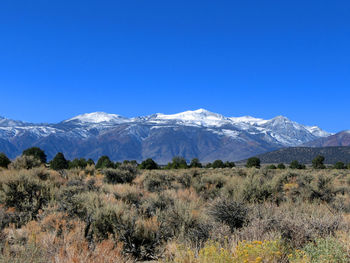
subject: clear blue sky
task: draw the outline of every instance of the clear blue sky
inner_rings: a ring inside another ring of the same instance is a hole
[[[0,115],[11,118],[35,122],[56,122],[85,112],[102,111],[132,117],[160,112],[173,113],[191,109],[203,108],[229,116],[250,115],[265,118],[283,115],[303,124],[316,125],[333,132],[350,128],[350,1],[295,0],[291,1],[247,0],[243,1],[183,0],[170,1],[114,0],[76,0],[72,1],[60,0],[0,0]]]

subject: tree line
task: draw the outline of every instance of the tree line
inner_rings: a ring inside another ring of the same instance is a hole
[[[96,169],[113,168],[117,168],[122,164],[131,164],[141,169],[153,170],[158,169],[176,169],[199,168],[232,168],[237,165],[233,162],[217,160],[211,163],[202,164],[198,158],[193,158],[189,164],[185,158],[178,156],[174,157],[171,162],[164,166],[158,165],[151,157],[139,163],[135,160],[126,160],[122,162],[114,162],[106,155],[101,156],[96,163],[93,159],[77,158],[70,160],[66,159],[63,153],[59,152],[51,161],[47,162],[47,157],[44,151],[38,147],[32,147],[23,151],[21,156],[16,158],[13,162],[3,153],[0,153],[0,167],[4,168],[8,168],[11,164],[15,166],[19,164],[21,166],[28,169],[41,164],[47,164],[51,169],[58,170],[71,169],[78,168],[83,169],[90,165],[94,165]],[[326,167],[324,163],[325,157],[320,155],[312,160],[312,167],[315,169],[325,169]],[[259,168],[261,167],[261,160],[257,157],[252,157],[247,160],[245,167],[250,168],[252,167]],[[289,165],[289,169],[306,169],[306,165],[294,160]],[[350,164],[347,165],[342,162],[338,162],[330,168],[339,169],[350,169]],[[287,169],[286,165],[282,162],[277,165],[272,164],[267,166],[268,169]]]

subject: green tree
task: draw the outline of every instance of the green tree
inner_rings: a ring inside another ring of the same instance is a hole
[[[334,169],[346,169],[346,167],[344,163],[342,162],[338,162],[334,165]]]
[[[23,151],[22,155],[27,156],[32,156],[40,160],[41,163],[46,163],[47,159],[47,157],[44,151],[38,147],[32,147]]]
[[[98,161],[96,165],[96,167],[97,169],[102,168],[114,168],[114,164],[113,163],[109,158],[108,156],[101,156]]]
[[[266,167],[269,169],[277,169],[277,167],[273,164],[269,165]]]
[[[149,158],[141,162],[141,164],[139,166],[140,169],[153,170],[158,169],[159,167],[158,165],[153,159]]]
[[[206,168],[211,168],[212,166],[212,162],[211,164],[210,162],[206,164],[205,167]]]
[[[278,169],[285,169],[286,167],[283,163],[279,163],[277,166]]]
[[[91,166],[91,165],[95,165],[95,163],[93,159],[90,158],[87,160],[87,164]]]
[[[87,162],[85,158],[79,158],[81,159],[75,158],[73,161],[69,162],[69,167],[70,169],[77,168],[82,169],[86,168],[87,164]]]
[[[11,162],[9,158],[3,153],[0,153],[0,167],[4,168],[8,168],[8,166]]]
[[[260,162],[261,162],[259,158],[255,157],[252,157],[248,159],[246,165],[247,168],[255,167],[256,168],[260,168]]]
[[[68,167],[68,162],[65,158],[63,154],[64,153],[58,152],[55,157],[51,160],[50,164],[50,168],[56,170],[60,170],[67,169]]]
[[[225,167],[230,168],[232,168],[236,166],[234,162],[232,162],[226,161],[225,163]]]
[[[188,168],[186,160],[183,157],[177,156],[173,158],[171,163],[168,164],[167,168],[174,169],[184,169]]]
[[[212,168],[216,169],[217,168],[225,168],[225,165],[222,160],[215,160],[212,164]]]
[[[191,162],[189,166],[191,168],[202,168],[202,164],[200,162],[198,158],[193,158],[191,161]]]
[[[312,165],[314,169],[325,169],[325,167],[324,163],[325,157],[320,155],[319,155],[314,159],[312,161]]]
[[[304,169],[307,167],[303,164],[301,164],[296,160],[295,160],[291,162],[289,168],[292,169]]]

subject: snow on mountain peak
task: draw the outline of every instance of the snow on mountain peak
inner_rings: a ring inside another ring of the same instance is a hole
[[[220,126],[224,124],[229,122],[229,119],[219,114],[208,111],[204,109],[199,109],[197,110],[191,111],[187,111],[175,114],[168,115],[160,113],[156,114],[151,120],[151,121],[156,122],[177,121],[183,123],[192,125],[209,126]]]
[[[114,114],[110,114],[103,112],[95,112],[91,113],[88,113],[79,115],[65,121],[63,122],[79,121],[77,122],[86,123],[102,123],[107,122],[120,123],[128,121],[128,119],[123,117],[119,115]]]

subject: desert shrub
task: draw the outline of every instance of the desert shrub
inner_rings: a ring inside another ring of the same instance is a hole
[[[41,208],[43,208],[51,199],[50,186],[42,182],[38,179],[25,175],[20,175],[12,178],[3,184],[1,190],[4,197],[4,205],[9,208],[14,208],[19,217],[19,226],[35,218]]]
[[[334,238],[331,237],[327,238],[318,238],[313,242],[309,243],[304,247],[300,250],[294,252],[289,255],[289,261],[292,263],[306,262],[315,263],[326,263],[333,262],[342,263],[349,262],[350,258],[343,246],[339,241]]]
[[[170,209],[174,206],[174,199],[170,196],[164,193],[160,193],[159,195],[154,195],[149,198],[148,197],[142,205],[142,209],[143,213],[146,217],[150,217],[155,216],[160,212]]]
[[[236,263],[245,262],[265,262],[276,263],[283,262],[283,247],[279,240],[274,240],[270,241],[265,241],[239,242],[237,246],[233,250],[226,245],[222,246],[218,243],[208,242],[197,252],[190,248],[187,248],[183,246],[177,246],[174,258],[170,261],[174,262],[183,263],[191,262],[196,263],[208,262],[213,263],[226,263],[232,262]]]
[[[32,156],[23,155],[16,158],[9,166],[9,168],[17,170],[24,169],[31,169],[35,167],[40,167],[42,163],[41,162],[39,159]]]
[[[176,177],[177,182],[181,184],[183,187],[188,188],[191,186],[191,176],[189,174],[185,173],[183,174],[182,174]]]
[[[267,169],[270,169],[273,170],[278,168],[273,164],[270,165],[269,166],[268,164]]]
[[[212,174],[204,175],[200,175],[195,178],[192,185],[195,190],[206,200],[209,199],[213,199],[219,196],[222,189],[225,185],[228,180],[229,179],[225,176],[221,174],[216,174]]]
[[[210,208],[209,213],[214,219],[220,222],[227,224],[230,228],[232,232],[237,228],[241,228],[247,222],[248,218],[248,209],[245,204],[236,202],[232,200],[222,198],[217,200],[212,204]]]
[[[262,202],[268,200],[272,198],[273,190],[271,185],[264,176],[258,175],[252,175],[248,177],[247,178],[243,185],[241,190],[242,196],[241,195],[242,200],[249,202]]]
[[[289,166],[290,169],[304,169],[307,167],[303,164],[301,164],[296,160],[295,160],[291,162]]]
[[[164,236],[169,238],[176,237],[182,240],[186,240],[194,243],[195,244],[199,244],[205,241],[209,238],[209,232],[211,227],[200,208],[198,203],[185,201],[181,200],[174,200],[174,206],[164,212],[160,216],[160,221],[163,222],[162,231]]]
[[[171,174],[167,173],[169,174],[161,173],[163,174],[157,173],[150,173],[152,174],[147,174],[143,182],[145,189],[151,192],[157,192],[162,191],[166,189],[171,187],[172,182],[174,182],[176,178]]]
[[[112,184],[123,183],[131,183],[136,176],[136,169],[134,169],[130,166],[123,166],[125,167],[124,169],[122,164],[119,168],[115,169],[111,169],[111,168],[102,170],[105,177],[105,179],[104,177],[105,182]]]

